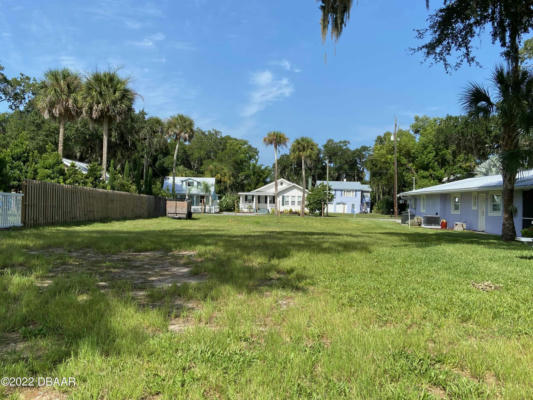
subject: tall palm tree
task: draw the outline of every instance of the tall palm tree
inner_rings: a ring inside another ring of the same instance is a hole
[[[528,70],[519,70],[518,86],[516,80],[515,71],[506,70],[503,66],[498,66],[493,73],[491,81],[497,93],[495,97],[491,97],[489,90],[478,84],[472,83],[466,88],[462,96],[462,103],[465,110],[472,116],[486,118],[494,114],[498,118],[501,130],[499,139],[503,186],[502,194],[503,202],[502,238],[507,241],[515,240],[516,234],[513,216],[514,204],[514,190],[517,173],[531,161],[530,150],[521,144],[531,133],[531,128],[533,124],[533,76]]]
[[[143,181],[147,180],[148,165],[154,154],[165,145],[164,131],[165,127],[164,123],[159,117],[150,117],[143,122],[143,126],[138,132],[138,139],[139,151],[143,153]]]
[[[129,79],[120,77],[116,71],[106,71],[104,72],[95,72],[87,78],[81,95],[84,115],[93,121],[101,125],[103,129],[102,168],[102,178],[105,182],[107,167],[107,148],[109,133],[109,124],[112,122],[118,122],[129,113],[132,109],[136,94],[133,90],[128,87]]]
[[[174,116],[170,117],[166,124],[167,137],[175,140],[176,144],[173,158],[172,181],[172,192],[173,198],[175,195],[175,187],[176,167],[179,145],[182,139],[185,142],[192,140],[194,133],[194,121],[189,117],[182,114],[179,114]]]
[[[275,179],[275,209],[276,215],[280,215],[279,211],[278,202],[278,149],[281,148],[286,147],[289,140],[285,134],[281,132],[277,131],[270,131],[263,139],[264,145],[272,145],[274,149],[275,163],[274,177]]]
[[[306,163],[310,163],[311,160],[317,157],[319,149],[317,145],[311,138],[307,137],[302,137],[295,140],[291,146],[290,152],[292,157],[296,160],[297,159],[301,159],[302,169],[302,195],[301,212],[301,216],[304,217],[305,215],[305,200],[306,194],[305,169]]]
[[[74,120],[80,116],[79,97],[80,91],[82,87],[82,82],[79,75],[66,68],[59,70],[50,70],[45,73],[45,79],[41,84],[35,99],[37,108],[46,119],[50,118],[59,122],[59,129],[58,152],[62,158],[63,154],[64,130],[66,121]]]

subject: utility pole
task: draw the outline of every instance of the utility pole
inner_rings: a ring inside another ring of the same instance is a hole
[[[398,186],[397,188],[398,183],[397,168],[397,119],[395,115],[394,130],[394,200],[394,215],[396,219],[398,216],[398,211],[397,192]]]
[[[326,182],[327,187],[326,194],[326,216],[329,216],[329,160],[330,159],[326,158]]]

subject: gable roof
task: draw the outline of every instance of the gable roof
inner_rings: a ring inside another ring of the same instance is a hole
[[[241,192],[238,194],[255,195],[274,195],[275,189],[275,181],[274,181],[267,184],[252,191],[248,192]],[[293,187],[302,190],[302,187],[283,178],[279,178],[278,181],[278,192],[281,192]],[[307,188],[305,192],[308,192]]]
[[[360,182],[352,181],[329,181],[329,186],[334,190],[347,190],[366,191],[370,192],[371,190],[370,185],[362,184]],[[326,184],[328,181],[317,181],[317,185],[322,184]]]
[[[503,186],[502,175],[492,175],[488,176],[469,178],[439,185],[424,188],[402,193],[400,193],[400,196],[407,196],[405,197],[427,194],[440,194],[462,192],[494,190],[501,190]],[[524,189],[533,188],[533,170],[518,172],[515,187],[517,189]]]

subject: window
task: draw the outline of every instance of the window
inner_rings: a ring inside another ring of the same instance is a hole
[[[454,214],[460,214],[461,210],[461,195],[459,194],[452,194],[451,197],[451,213]]]
[[[422,197],[421,195],[420,202],[421,212],[425,212],[426,210],[426,197],[424,194]]]
[[[347,190],[343,191],[343,197],[355,197],[355,191],[353,190]]]
[[[296,205],[296,196],[291,196],[291,205],[294,206]]]
[[[187,187],[193,187],[194,185],[194,181],[187,181]]]
[[[280,205],[285,206],[286,204],[286,196],[283,195],[281,199],[282,200],[281,202],[282,204]]]
[[[298,196],[298,198],[297,205],[300,206],[301,206],[302,198],[302,196]]]
[[[478,193],[473,193],[472,196],[472,209],[475,210],[478,208]]]
[[[490,193],[489,196],[489,208],[488,212],[489,216],[499,216],[501,215],[502,205],[502,198],[501,193]]]

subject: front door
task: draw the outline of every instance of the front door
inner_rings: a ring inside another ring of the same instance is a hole
[[[486,215],[486,203],[487,203],[485,194],[479,194],[478,199],[478,230],[481,231],[485,231],[486,227],[485,221]]]
[[[523,224],[522,228],[524,229],[528,228],[533,225],[533,190],[523,191]]]

